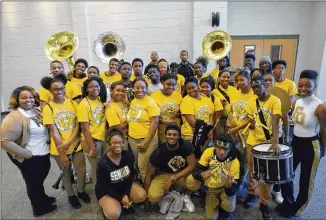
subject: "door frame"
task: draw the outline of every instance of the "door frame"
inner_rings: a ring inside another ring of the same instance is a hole
[[[298,51],[300,39],[300,35],[230,35],[232,41],[233,40],[244,40],[248,39],[253,40],[273,39],[293,39],[297,40],[296,53],[294,59],[294,69],[293,71],[295,74],[296,70],[296,66]],[[293,73],[292,80],[294,80],[295,76]]]

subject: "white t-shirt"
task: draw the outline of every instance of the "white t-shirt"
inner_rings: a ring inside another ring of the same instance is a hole
[[[38,126],[34,121],[35,120],[30,119],[30,135],[29,140],[26,146],[26,149],[30,150],[32,152],[33,156],[42,156],[48,154],[49,154],[49,145],[47,144],[48,138],[48,130],[42,125],[42,121]],[[18,108],[19,112],[26,117],[31,118],[32,118],[36,115],[33,110],[25,110],[21,108]]]
[[[149,83],[148,84],[148,88],[147,93],[149,96],[153,93],[158,90],[162,90],[163,89],[163,85],[160,83],[156,84],[152,84],[151,82]]]

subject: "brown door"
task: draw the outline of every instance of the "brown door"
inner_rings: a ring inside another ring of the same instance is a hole
[[[295,69],[295,63],[297,44],[297,39],[236,39],[232,41],[232,50],[230,55],[231,63],[232,67],[244,67],[244,58],[246,53],[253,53],[256,58],[255,67],[259,67],[259,62],[260,58],[264,55],[270,56],[272,62],[278,59],[282,59],[286,61],[288,65],[285,73],[285,77],[289,79],[293,80],[294,76],[293,74]]]

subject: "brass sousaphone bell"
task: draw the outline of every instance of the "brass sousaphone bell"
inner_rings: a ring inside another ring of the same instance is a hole
[[[99,35],[95,41],[93,43],[93,50],[94,52],[101,62],[105,63],[109,63],[110,59],[115,58],[120,59],[123,57],[126,50],[125,42],[122,40],[121,36],[116,33],[109,31],[103,33]]]
[[[73,55],[77,49],[78,47],[78,39],[77,35],[73,32],[69,31],[63,31],[61,32],[55,33],[55,34],[51,36],[45,44],[44,48],[46,56],[51,60],[57,60],[61,61],[66,60],[69,66],[71,71],[73,70],[74,66],[74,60]]]
[[[212,60],[218,60],[223,58],[228,55],[232,48],[232,43],[230,35],[229,35],[225,32],[221,30],[216,30],[207,34],[202,41],[201,46],[203,55],[209,59]]]

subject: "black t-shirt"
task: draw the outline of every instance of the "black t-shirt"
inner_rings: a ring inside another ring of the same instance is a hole
[[[121,158],[120,163],[121,164],[117,165],[110,160],[106,154],[104,155],[98,163],[97,170],[97,180],[95,188],[96,197],[99,200],[104,196],[108,195],[114,198],[120,202],[123,196],[126,195],[130,196],[130,192],[132,184],[133,176],[133,171],[132,160],[131,156],[129,152],[123,150],[121,153]]]
[[[193,146],[187,141],[180,139],[179,142],[179,147],[177,150],[173,151],[168,150],[166,146],[166,143],[161,144],[152,154],[150,158],[150,161],[153,166],[161,172],[172,173],[177,173],[181,171],[185,168],[187,167],[187,158],[189,155],[193,153]]]

